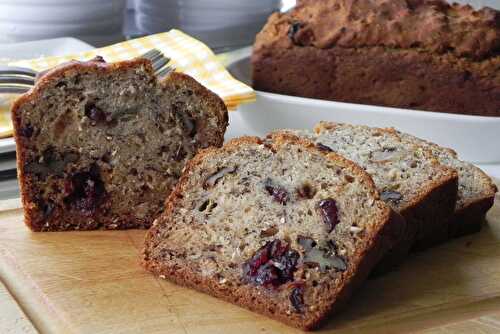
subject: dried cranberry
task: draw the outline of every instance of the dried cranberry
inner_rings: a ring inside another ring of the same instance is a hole
[[[85,216],[91,216],[100,205],[106,193],[103,182],[102,182],[98,168],[94,164],[88,172],[81,172],[73,175],[70,180],[65,181],[64,188],[65,202]]]
[[[104,111],[103,111],[94,104],[92,103],[88,103],[85,107],[85,115],[90,119],[96,122],[101,122],[106,121],[106,115]]]
[[[267,263],[260,267],[259,267],[255,276],[254,281],[256,284],[263,285],[267,285],[278,286],[280,283],[279,270],[274,266],[271,264]]]
[[[299,259],[299,253],[293,250],[287,250],[285,253],[272,262],[274,266],[280,269],[280,279],[284,282],[293,280],[293,274],[296,269],[297,264]]]
[[[302,313],[304,309],[304,296],[303,298],[304,292],[304,288],[303,286],[294,287],[290,295],[289,299],[292,305],[295,309],[298,312]]]
[[[318,149],[320,149],[322,151],[329,152],[333,152],[333,149],[328,146],[325,145],[321,143],[317,143],[316,145]]]
[[[257,272],[258,268],[262,266],[269,261],[270,254],[269,247],[270,244],[267,244],[259,249],[253,257],[247,263],[248,269],[248,275],[255,275]]]
[[[328,227],[328,232],[331,232],[339,222],[338,215],[338,209],[336,203],[336,201],[330,198],[326,199],[324,199],[319,202],[318,206],[319,210],[324,222]]]
[[[74,202],[74,206],[81,212],[85,215],[91,215],[97,205],[98,200],[102,191],[99,185],[94,181],[90,179],[86,179],[83,185],[83,192],[80,198]]]
[[[278,239],[276,239],[268,244],[268,246],[270,258],[275,258],[283,255],[289,248],[288,244],[282,242]]]
[[[400,202],[402,199],[402,194],[400,193],[399,192],[386,190],[381,192],[380,196],[383,201],[388,202],[388,201],[392,202],[396,204]]]
[[[21,128],[20,131],[20,135],[24,137],[29,138],[31,137],[34,131],[33,127],[31,125],[27,124],[27,125]]]
[[[68,179],[64,181],[63,190],[63,195],[66,197],[70,196],[74,191],[74,184],[72,179]]]
[[[272,183],[271,179],[266,179],[265,184],[265,188],[269,195],[271,195],[275,201],[283,205],[286,205],[289,195],[288,197],[288,192],[284,188],[277,186]]]
[[[296,270],[297,265],[299,258],[298,252],[290,249],[288,244],[284,243],[277,239],[271,242],[269,242],[258,250],[253,257],[243,264],[243,271],[246,279],[253,283],[260,285],[276,287],[289,281],[293,281],[293,274]]]

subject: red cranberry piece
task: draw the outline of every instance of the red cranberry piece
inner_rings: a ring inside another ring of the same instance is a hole
[[[319,202],[318,206],[319,210],[324,222],[328,227],[328,232],[331,232],[339,222],[338,215],[338,209],[336,203],[336,201],[330,198],[326,199],[324,199]]]
[[[29,138],[31,137],[34,131],[33,127],[31,125],[27,124],[27,125],[21,128],[20,131],[20,135],[24,137]]]
[[[248,263],[249,270],[250,269],[248,274],[252,276],[256,274],[258,269],[262,266],[269,261],[269,250],[268,245],[264,245],[266,246],[261,247],[256,253],[250,260]]]
[[[267,263],[266,263],[258,269],[254,279],[255,283],[259,285],[267,285],[278,286],[280,283],[279,270],[271,264]]]
[[[304,310],[304,296],[303,298],[304,292],[304,288],[303,286],[300,286],[293,288],[289,298],[290,302],[297,312],[302,313]]]
[[[95,213],[96,210],[105,196],[106,192],[97,167],[92,165],[90,171],[77,173],[71,177],[71,179],[66,181],[64,185],[65,202],[85,216],[90,216]]]
[[[289,247],[287,243],[283,243],[278,239],[276,239],[269,243],[268,243],[267,247],[269,250],[269,254],[270,258],[276,258],[283,255],[288,249]]]
[[[289,281],[293,281],[294,277],[293,278],[293,273],[295,272],[298,261],[300,256],[299,253],[293,250],[288,250],[288,251],[273,261],[273,265],[279,269],[280,282],[284,283]]]
[[[96,122],[101,122],[106,121],[106,115],[104,111],[103,111],[94,104],[90,103],[85,106],[85,115],[90,119]]]
[[[288,192],[284,188],[277,186],[273,185],[271,179],[267,179],[265,182],[265,188],[269,195],[271,195],[275,201],[283,205],[286,205],[289,195],[288,197]]]
[[[260,285],[276,287],[289,281],[293,281],[293,274],[296,270],[297,264],[299,259],[299,255],[296,251],[289,249],[289,245],[278,240],[273,240],[275,241],[269,242],[258,250],[253,257],[244,263],[243,267],[243,271],[246,279],[251,282]]]

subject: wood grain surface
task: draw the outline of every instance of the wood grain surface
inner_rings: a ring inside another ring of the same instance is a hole
[[[7,334],[22,333],[29,334],[37,332],[33,325],[26,315],[21,309],[17,302],[7,289],[4,284],[0,281],[0,333]]]
[[[18,200],[0,204],[0,278],[19,304],[15,309],[23,310],[34,325],[27,332],[37,329],[49,333],[156,333],[298,333],[299,331],[211,297],[159,280],[142,270],[138,263],[145,231],[116,231],[41,233],[32,233],[24,226]],[[398,271],[369,281],[359,290],[347,309],[330,320],[320,333],[363,333],[367,332],[396,333],[411,331],[423,331],[427,333],[468,333],[473,332],[500,333],[500,199],[497,195],[495,206],[488,215],[487,224],[480,233],[455,240],[423,253],[412,255]],[[3,313],[4,293],[0,284],[0,306]]]

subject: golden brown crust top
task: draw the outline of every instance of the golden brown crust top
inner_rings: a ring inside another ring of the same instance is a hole
[[[321,49],[327,49],[335,46],[350,48],[381,46],[392,48],[417,48],[438,54],[451,53],[458,57],[482,60],[500,55],[500,12],[487,7],[480,10],[474,10],[471,6],[455,4],[451,5],[442,0],[300,0],[298,5],[292,10],[283,14],[273,14],[257,41],[256,47],[269,42],[278,43],[283,47],[298,46],[311,46]]]

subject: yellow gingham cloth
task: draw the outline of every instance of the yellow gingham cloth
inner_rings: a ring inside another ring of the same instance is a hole
[[[49,57],[27,60],[15,61],[8,64],[14,66],[28,67],[38,71],[46,70],[64,62],[72,60],[86,60],[91,59],[98,55],[102,56],[108,62],[115,62],[135,58],[154,48],[160,50],[163,54],[172,59],[170,63],[176,70],[190,75],[206,87],[220,96],[230,110],[236,109],[238,104],[255,101],[255,93],[252,88],[233,78],[210,49],[203,43],[177,30],[167,32],[127,41],[110,46],[85,52],[63,56]],[[5,110],[0,110],[0,137],[4,133],[11,133],[10,116]]]
[[[3,95],[5,96],[0,96],[0,138],[10,137],[12,134],[12,127],[10,113],[10,106],[11,102],[14,98],[14,96],[10,95]]]

